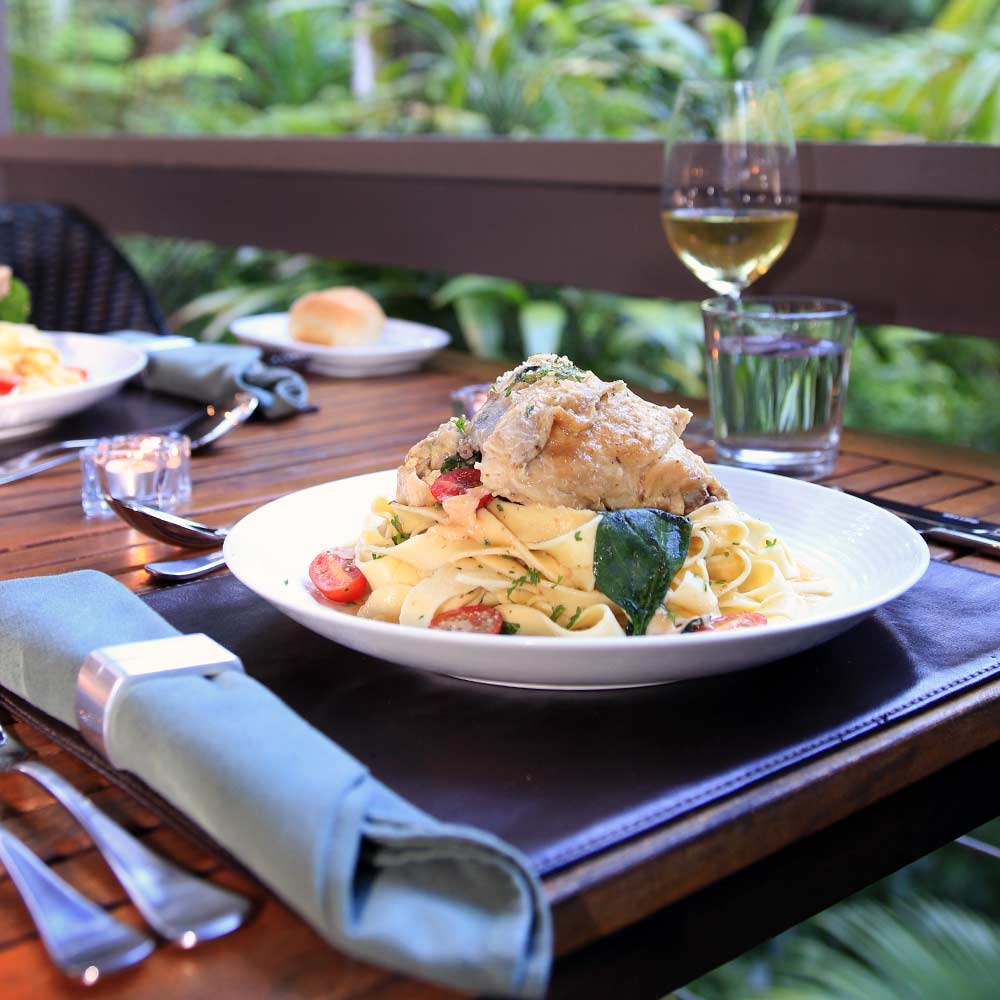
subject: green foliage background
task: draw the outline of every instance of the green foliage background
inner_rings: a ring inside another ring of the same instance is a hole
[[[620,138],[657,136],[667,120],[678,83],[686,77],[778,76],[784,85],[799,139],[1000,143],[1000,0],[681,0],[671,4],[637,0],[127,0],[8,0],[15,127],[32,132],[300,135],[429,134]],[[284,307],[305,290],[342,283],[360,284],[378,297],[391,315],[424,319],[450,329],[471,351],[501,360],[540,350],[561,350],[607,377],[698,396],[704,392],[700,321],[696,304],[633,299],[585,290],[532,286],[487,276],[414,273],[267,251],[134,236],[124,242],[178,329],[218,339],[237,316]],[[682,996],[729,1000],[751,997],[852,1000],[995,997],[1000,979],[1000,864],[952,845],[691,984]],[[1000,344],[883,325],[858,332],[846,415],[849,424],[1000,450]],[[375,72],[359,76],[352,46],[368,46]],[[981,835],[1000,844],[996,824]]]
[[[619,0],[349,0],[75,0],[10,0],[15,126],[24,131],[198,134],[446,134],[569,137],[647,137],[660,133],[679,83],[684,77],[774,75],[783,80],[798,137],[825,140],[1000,142],[1000,0],[831,0],[806,5],[796,0],[692,0],[673,4]],[[423,316],[461,333],[468,348],[486,356],[511,360],[540,345],[556,346],[601,373],[651,387],[700,395],[704,390],[697,317],[690,304],[634,301],[580,290],[528,287],[490,278],[408,274],[304,257],[136,237],[127,247],[180,328],[218,338],[236,316],[284,306],[305,289],[356,280],[384,298],[395,314]],[[888,326],[859,332],[846,416],[848,424],[1000,450],[1000,344]],[[376,68],[368,83],[352,79],[352,43],[368,42]]]

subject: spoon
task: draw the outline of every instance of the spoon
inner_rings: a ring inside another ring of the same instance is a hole
[[[215,571],[226,565],[225,558],[222,552],[209,552],[187,558],[165,561],[152,562],[145,564],[144,568],[150,576],[159,581],[166,582],[178,582],[195,579]]]
[[[196,521],[147,506],[133,499],[119,499],[105,493],[104,498],[108,505],[128,524],[149,537],[172,545],[190,548],[216,548],[223,544],[229,529],[224,527],[215,528]]]
[[[238,392],[225,404],[210,404],[204,410],[173,429],[188,436],[192,452],[206,447],[248,419],[260,404],[257,397],[247,392]],[[0,465],[0,486],[19,480],[72,460],[81,449],[97,444],[97,438],[68,440],[39,447]]]

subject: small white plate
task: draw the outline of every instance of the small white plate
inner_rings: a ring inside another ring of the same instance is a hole
[[[297,341],[290,337],[287,313],[268,313],[237,319],[231,325],[232,334],[241,342],[273,350],[293,351],[309,356],[308,370],[319,374],[345,378],[377,377],[415,370],[432,355],[450,343],[450,336],[438,328],[399,319],[387,319],[378,341],[371,345],[344,347],[332,347]]]
[[[0,396],[0,440],[10,440],[30,435],[45,429],[62,418],[85,409],[117,391],[121,386],[146,366],[146,354],[138,347],[109,336],[74,333],[48,333],[65,364],[86,369],[87,377],[83,383],[22,395]]]
[[[308,565],[323,548],[354,541],[376,495],[394,496],[394,470],[354,477],[309,488],[268,503],[241,520],[227,537],[224,552],[229,568],[245,585],[297,622],[348,647],[403,665],[472,680],[525,687],[576,689],[648,685],[720,673],[768,662],[817,645],[849,628],[920,580],[930,558],[923,538],[901,519],[860,499],[821,486],[764,473],[714,466],[713,470],[742,509],[771,524],[793,551],[835,582],[835,594],[816,605],[813,617],[793,623],[714,633],[579,640],[544,637],[479,635],[417,628],[362,619],[319,603],[308,590]]]

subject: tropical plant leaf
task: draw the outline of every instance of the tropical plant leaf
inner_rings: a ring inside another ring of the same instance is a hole
[[[496,299],[477,295],[467,295],[455,301],[454,306],[461,330],[468,346],[477,355],[484,358],[498,359],[503,357],[504,326],[501,305]]]
[[[875,901],[843,904],[820,914],[810,923],[815,932],[791,941],[775,972],[776,988],[763,993],[770,1000],[923,1000],[946,997],[967,1000],[993,1000],[1000,977],[1000,926],[958,905],[930,898],[913,898],[889,906]]]
[[[522,304],[519,311],[519,321],[523,351],[525,357],[537,354],[559,353],[559,347],[568,318],[566,308],[557,301],[534,301]]]
[[[452,279],[443,285],[433,296],[433,303],[437,306],[444,306],[452,304],[458,300],[471,295],[501,300],[520,305],[526,302],[528,298],[527,292],[523,285],[511,280],[483,275],[467,274]]]

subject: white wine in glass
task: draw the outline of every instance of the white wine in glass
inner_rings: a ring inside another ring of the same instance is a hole
[[[667,137],[661,216],[666,237],[682,262],[715,293],[735,297],[767,271],[787,248],[795,229],[798,215],[798,171],[793,133],[784,100],[778,85],[765,81],[689,81],[680,86]]]

